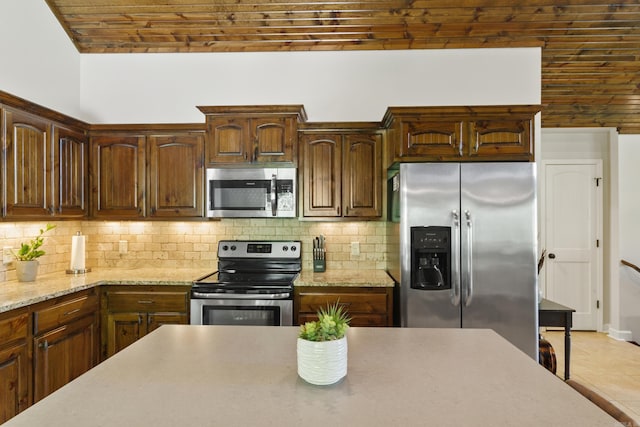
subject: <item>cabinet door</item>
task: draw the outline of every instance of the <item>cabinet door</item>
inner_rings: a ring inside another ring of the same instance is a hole
[[[140,313],[109,313],[107,316],[107,357],[109,357],[136,341],[144,335],[146,331],[146,318],[144,314]]]
[[[149,211],[151,217],[202,217],[204,213],[203,206],[203,192],[204,172],[203,163],[204,135],[200,133],[186,133],[173,135],[158,135],[150,136],[148,140],[149,146]]]
[[[208,136],[206,150],[206,161],[207,165],[216,165],[222,163],[242,163],[251,161],[251,148],[249,126],[249,119],[241,118],[221,118],[207,118]]]
[[[294,119],[281,117],[282,118],[269,118],[251,119],[250,123],[252,135],[251,136],[252,144],[251,161],[260,162],[293,162],[296,157],[296,153],[295,149],[297,145],[295,140],[296,136]]]
[[[54,194],[54,215],[62,217],[83,217],[87,215],[88,209],[88,142],[86,137],[83,133],[55,126],[54,131],[54,184],[53,188]]]
[[[27,343],[23,341],[8,346],[0,347],[0,395],[3,397],[0,400],[0,424],[6,421],[28,407],[29,403],[28,393],[29,373],[29,363]]]
[[[147,334],[153,331],[159,327],[166,324],[189,324],[189,319],[186,313],[147,313]]]
[[[400,134],[403,138],[400,154],[401,157],[418,156],[428,159],[438,160],[441,159],[456,159],[463,155],[462,144],[464,144],[464,123],[461,121],[414,121],[408,120],[401,123],[402,130]]]
[[[316,216],[327,217],[341,217],[342,171],[341,165],[342,145],[342,136],[338,134],[306,134],[302,136],[303,187],[303,215],[310,217]]]
[[[91,137],[92,149],[91,171],[92,191],[92,212],[95,217],[102,218],[134,218],[145,217],[145,201],[144,197],[145,181],[145,136],[121,136],[103,135]]]
[[[34,338],[34,401],[36,402],[74,379],[90,369],[97,363],[97,348],[98,342],[97,323],[93,314]]]
[[[22,218],[50,216],[53,210],[51,188],[51,160],[50,123],[42,119],[20,111],[4,110],[5,123],[6,179],[6,197],[5,216]]]
[[[519,119],[517,118],[506,118],[502,119],[494,119],[482,121],[475,121],[470,123],[470,136],[467,155],[473,157],[489,157],[508,158],[512,160],[529,160],[533,156],[531,131],[532,121],[530,118]]]
[[[380,135],[345,134],[343,157],[343,181],[342,185],[343,203],[343,217],[381,217],[381,200],[382,196],[381,173],[382,147]]]

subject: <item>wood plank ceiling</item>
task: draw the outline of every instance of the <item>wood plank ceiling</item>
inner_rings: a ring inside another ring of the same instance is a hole
[[[375,0],[369,1],[255,0],[45,0],[81,53],[200,52],[220,52],[401,49],[480,48],[542,46],[542,79],[543,127],[615,127],[622,133],[640,133],[640,2],[636,0],[619,0],[610,4],[600,0]]]

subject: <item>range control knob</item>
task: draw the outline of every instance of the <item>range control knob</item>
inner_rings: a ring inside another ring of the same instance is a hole
[[[282,250],[285,252],[287,252],[289,248],[285,245],[285,246],[282,247]]]
[[[235,251],[236,249],[236,247],[237,246],[233,245],[230,247],[231,251]]]
[[[291,251],[294,252],[297,250],[297,247],[292,245],[291,247]]]
[[[226,251],[230,248],[226,245],[223,245],[222,248],[223,251]]]

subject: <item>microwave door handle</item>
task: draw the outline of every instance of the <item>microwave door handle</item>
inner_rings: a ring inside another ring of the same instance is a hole
[[[271,204],[272,216],[276,216],[277,212],[277,176],[276,174],[272,174],[271,183]]]

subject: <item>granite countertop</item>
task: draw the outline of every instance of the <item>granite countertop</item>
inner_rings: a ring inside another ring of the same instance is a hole
[[[320,273],[309,270],[303,270],[294,283],[295,286],[342,286],[361,287],[365,286],[378,287],[393,287],[395,283],[384,270],[333,270]]]
[[[77,275],[67,274],[63,272],[41,275],[33,282],[6,281],[0,284],[0,313],[79,291],[100,285],[135,284],[170,285],[181,285],[190,286],[193,280],[212,272],[212,268],[133,268],[127,269],[117,268],[109,269],[94,269],[89,273]]]
[[[194,280],[210,273],[214,270],[210,267],[188,268],[116,268],[94,269],[89,273],[78,275],[67,274],[63,272],[41,275],[33,282],[6,281],[0,284],[0,313],[86,289],[100,285],[136,284],[141,285],[181,285],[190,286]],[[294,282],[294,286],[368,286],[391,287],[395,284],[383,270],[337,270],[321,273],[304,270]]]
[[[467,427],[504,426],[532,427],[536,426],[612,427],[621,424],[493,331],[484,329],[365,328],[351,327],[348,331],[348,372],[344,379],[331,386],[313,386],[298,377],[296,355],[297,327],[281,327],[164,325],[8,421],[2,427],[37,426],[165,426],[188,425],[253,426],[264,425],[293,426],[463,426]]]

